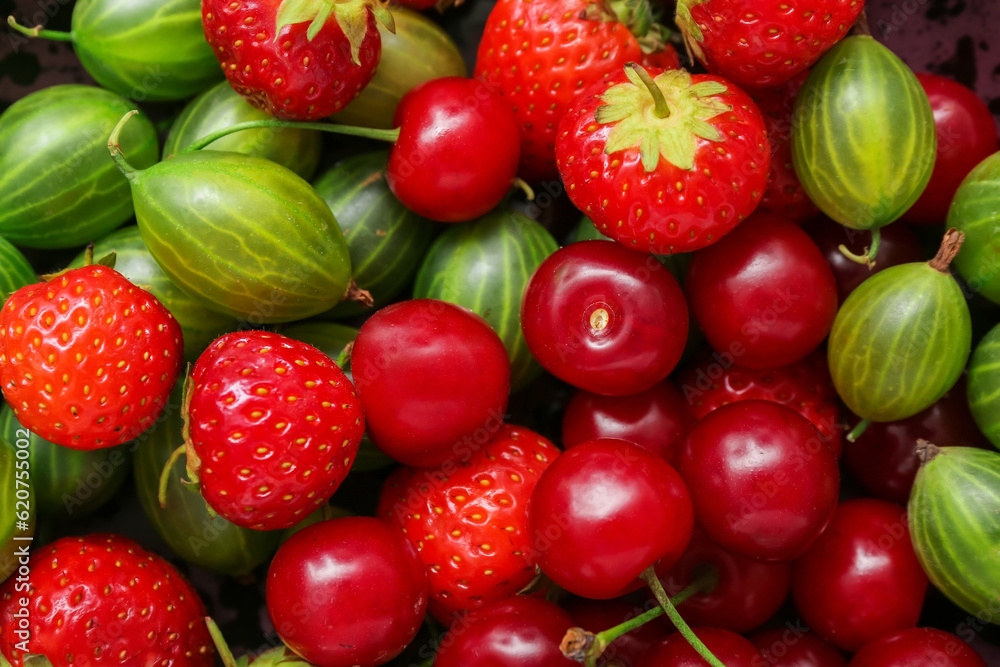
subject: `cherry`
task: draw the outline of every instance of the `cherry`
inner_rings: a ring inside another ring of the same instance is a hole
[[[581,444],[561,454],[542,474],[533,491],[528,504],[529,533],[537,536],[538,565],[556,584],[577,595],[597,599],[610,599],[639,588],[643,583],[637,578],[655,563],[665,569],[673,565],[686,548],[692,532],[693,516],[689,493],[677,472],[664,460],[646,449],[622,440],[601,439]]]
[[[910,628],[882,636],[865,644],[849,663],[852,667],[986,667],[986,662],[964,641],[954,634],[933,628]]]
[[[765,661],[764,665],[771,667],[845,667],[847,661],[839,651],[807,629],[801,630],[792,626],[784,628],[777,628],[761,632],[751,638],[752,643],[757,647]]]
[[[827,641],[841,649],[855,652],[868,642],[888,633],[916,626],[929,582],[917,559],[911,542],[904,508],[887,502],[873,499],[856,499],[841,503],[826,530],[806,553],[792,564],[792,597],[805,622]]]
[[[676,280],[655,257],[626,249],[614,242],[593,240],[574,243],[555,252],[538,267],[526,286],[521,309],[522,327],[529,350],[547,371],[572,385],[597,394],[619,396],[642,392],[662,381],[677,364],[685,346],[689,322],[684,296]]]
[[[772,561],[791,560],[804,552],[820,534],[836,508],[839,480],[836,460],[820,434],[810,422],[791,409],[770,401],[748,400],[723,406],[708,414],[689,434],[679,460],[678,468],[692,495],[697,519],[712,539],[728,550],[753,558]]]
[[[844,458],[851,473],[872,494],[882,499],[902,505],[906,505],[920,462],[914,451],[918,439],[924,439],[938,446],[964,446],[990,449],[991,445],[975,424],[966,400],[966,380],[964,374],[952,389],[929,408],[909,418],[894,422],[873,422],[855,442],[846,444]]]
[[[760,667],[761,655],[750,641],[731,631],[712,627],[693,628],[694,633],[702,640],[707,648],[727,667]],[[708,664],[679,633],[675,633],[650,648],[638,663],[637,667],[703,667]]]
[[[693,315],[710,344],[718,353],[730,353],[740,365],[755,368],[779,367],[801,359],[818,347],[830,330],[837,310],[836,284],[832,272],[815,243],[796,224],[771,214],[759,213],[750,217],[717,243],[700,251],[693,257],[685,284]]]
[[[705,568],[715,572],[716,581],[713,589],[694,595],[676,607],[688,623],[695,625],[711,625],[738,633],[744,633],[761,625],[777,612],[787,597],[790,584],[791,568],[788,562],[769,563],[757,561],[729,552],[711,540],[701,527],[696,526],[689,546],[662,582],[669,595],[675,595],[688,586]]]
[[[416,299],[389,306],[373,314],[361,328],[354,345],[351,360],[353,376],[365,413],[368,434],[374,444],[387,455],[405,464],[423,467],[437,466],[449,459],[468,457],[486,442],[502,423],[509,392],[510,370],[508,356],[500,338],[481,317],[462,307],[434,299]]]
[[[421,216],[442,222],[461,222],[484,215],[497,206],[513,184],[520,156],[520,142],[517,125],[507,103],[483,82],[462,77],[442,77],[416,86],[403,96],[395,112],[394,124],[401,129],[390,154],[386,178],[391,191],[408,208]]]
[[[526,596],[515,596],[471,612],[457,619],[446,634],[442,636],[434,661],[434,667],[572,667],[580,664],[563,656],[559,646],[567,630],[575,624],[567,612],[550,602]]]
[[[627,601],[623,598],[597,601],[584,598],[574,597],[561,604],[570,613],[576,625],[596,634],[637,617],[657,605],[656,601],[644,606],[638,606]],[[608,645],[597,664],[619,667],[634,667],[644,652],[674,629],[662,616],[624,634]]]
[[[562,423],[563,446],[570,448],[587,441],[600,438],[612,438],[628,440],[657,454],[669,462],[673,462],[688,432],[695,422],[688,406],[678,391],[668,379],[645,391],[625,397],[610,397],[579,390],[569,402]]]
[[[323,521],[301,530],[281,546],[271,563],[267,574],[266,603],[269,615],[282,641],[305,660],[326,667],[383,664],[398,655],[414,638],[422,623],[428,600],[428,584],[423,565],[412,545],[390,524],[369,517],[350,517]]]

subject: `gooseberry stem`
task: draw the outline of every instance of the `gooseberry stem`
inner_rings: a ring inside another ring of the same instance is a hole
[[[848,433],[847,438],[848,441],[853,443],[862,435],[871,423],[871,420],[867,419],[863,419]]]
[[[72,32],[46,30],[39,26],[31,28],[19,25],[13,16],[8,16],[8,25],[20,33],[33,38],[41,38],[67,42],[73,41],[73,36]]]
[[[871,231],[872,237],[870,246],[866,250],[864,254],[859,255],[852,252],[845,245],[841,244],[838,248],[841,253],[849,259],[860,264],[866,265],[869,269],[873,269],[875,265],[875,261],[881,241],[881,233],[880,229],[874,229]]]
[[[634,62],[629,62],[626,66],[631,68],[636,74],[649,91],[654,101],[654,107],[653,114],[659,118],[666,118],[671,115],[671,111],[661,90],[654,80],[642,66]]]
[[[695,634],[681,616],[666,593],[654,570],[654,566],[650,566],[639,577],[645,581],[664,610],[667,616],[682,635],[696,652],[713,667],[726,667],[723,663],[716,657]]]
[[[271,127],[282,128],[290,128],[321,131],[351,136],[355,136],[394,143],[399,138],[399,128],[389,130],[358,127],[321,122],[315,123],[284,121],[273,119],[257,120],[240,123],[213,132],[199,139],[179,152],[186,153],[201,149],[221,138],[243,130]]]

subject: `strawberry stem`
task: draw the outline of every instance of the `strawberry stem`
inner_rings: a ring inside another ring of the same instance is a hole
[[[166,510],[167,502],[167,491],[171,473],[173,466],[177,463],[181,456],[186,454],[187,444],[180,446],[172,452],[165,465],[160,477],[158,491],[158,500],[161,508]]]
[[[55,31],[42,29],[40,25],[32,28],[28,28],[17,23],[13,16],[8,16],[8,25],[20,33],[33,38],[41,38],[67,42],[73,41],[74,37],[72,32]]]
[[[867,248],[863,254],[856,254],[852,252],[843,244],[838,247],[839,251],[847,258],[857,263],[865,265],[870,269],[874,268],[875,262],[881,239],[881,233],[880,229],[874,229],[871,231],[872,237],[871,245]]]
[[[138,110],[133,109],[126,113],[114,128],[108,140],[108,148],[112,157],[124,175],[130,180],[134,179],[137,170],[129,164],[121,149],[119,141],[120,134],[124,126],[131,117],[139,113]]]
[[[650,565],[640,576],[647,584],[671,621],[681,634],[695,651],[712,667],[726,667],[723,663],[715,656],[695,634],[681,616],[666,593],[659,579],[654,570],[654,566]]]
[[[296,128],[307,130],[316,130],[395,143],[400,133],[398,128],[388,130],[341,125],[323,122],[311,123],[284,121],[273,119],[260,120],[243,122],[211,133],[197,140],[180,153],[184,153],[202,149],[216,140],[239,131],[267,127]]]
[[[671,114],[670,108],[661,90],[654,80],[642,66],[635,62],[630,62],[626,65],[633,70],[652,95],[654,102],[654,108],[653,113],[658,118],[668,118]]]
[[[862,435],[871,423],[870,419],[864,419],[856,425],[846,436],[848,441],[853,443]]]

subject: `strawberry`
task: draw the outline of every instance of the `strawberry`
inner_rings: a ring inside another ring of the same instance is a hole
[[[490,13],[479,45],[474,75],[504,97],[512,107],[520,131],[521,153],[520,177],[532,182],[556,179],[555,150],[556,131],[560,119],[590,85],[619,70],[627,62],[649,60],[659,66],[678,65],[676,51],[665,42],[666,30],[653,22],[647,1],[614,4],[590,0],[499,0]],[[621,11],[628,25],[619,22],[616,11]]]
[[[571,201],[592,220],[599,231],[631,249],[665,255],[696,250],[716,242],[754,210],[765,191],[770,164],[770,152],[762,116],[753,101],[745,93],[721,77],[690,74],[683,70],[647,70],[632,62],[605,81],[594,85],[560,122],[556,151],[557,163]]]
[[[384,482],[376,515],[400,527],[415,547],[428,570],[430,586],[429,610],[434,617],[447,624],[460,614],[513,595],[531,582],[535,575],[536,536],[528,535],[526,524],[526,502],[540,475],[560,453],[550,441],[527,429],[507,427],[465,461],[445,464],[439,469],[400,467]]]
[[[227,520],[247,528],[270,530],[288,528],[328,501],[343,480],[354,461],[365,428],[361,404],[349,379],[328,356],[309,345],[272,332],[250,331],[227,334],[215,340],[194,364],[187,389],[185,406],[188,429],[185,447],[189,477],[201,486],[201,493],[210,506]]]
[[[48,281],[30,285],[14,292],[7,300],[0,314],[0,387],[21,424],[47,440],[73,449],[90,450],[115,446],[135,438],[153,424],[161,412],[178,377],[182,362],[183,345],[181,328],[167,309],[154,297],[111,268],[98,264],[65,271]]]
[[[212,667],[214,650],[204,619],[206,610],[195,589],[166,561],[130,540],[115,534],[93,534],[85,537],[64,537],[32,553],[25,575],[11,577],[0,590],[0,652],[15,667],[21,667],[26,653],[46,656],[54,667],[90,665],[115,665],[127,667]]]
[[[713,73],[725,77],[742,87],[755,88],[781,85],[812,65],[829,49],[845,36],[858,18],[864,6],[864,0],[677,0],[676,22],[682,33],[690,53]]]
[[[290,120],[317,120],[339,111],[358,95],[372,78],[381,55],[381,38],[376,25],[376,18],[390,30],[394,30],[391,13],[376,0],[341,0],[334,2],[319,0],[202,0],[203,31],[232,87],[254,106],[279,118]]]

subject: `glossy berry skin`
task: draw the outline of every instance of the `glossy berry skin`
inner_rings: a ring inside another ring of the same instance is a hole
[[[693,627],[692,630],[711,652],[727,667],[759,667],[761,656],[750,641],[730,631],[713,627]],[[690,645],[680,633],[674,633],[649,649],[636,667],[703,667],[707,663]]]
[[[841,652],[820,638],[800,622],[790,624],[785,627],[763,631],[750,638],[752,642],[759,650],[765,661],[760,667],[844,667],[848,664]]]
[[[202,495],[215,511],[236,525],[261,530],[289,528],[330,499],[353,464],[365,427],[360,401],[349,379],[330,358],[312,346],[278,334],[256,331],[228,333],[213,342],[192,367],[187,408],[190,437],[188,468],[200,478]]]
[[[593,633],[601,632],[638,616],[657,605],[654,600],[644,605],[637,605],[624,598],[597,601],[584,598],[574,597],[560,603],[562,607],[570,613],[575,625]],[[648,648],[674,631],[672,624],[664,617],[660,617],[628,632],[617,639],[606,648],[597,664],[606,667],[634,667]]]
[[[443,635],[433,663],[435,667],[505,667],[513,664],[519,667],[572,667],[580,664],[565,657],[559,649],[560,642],[568,629],[575,624],[568,613],[551,602],[526,596],[515,596],[472,612],[455,622],[450,631]]]
[[[789,364],[804,358],[827,337],[837,311],[836,284],[831,270],[814,242],[796,224],[768,214],[758,214],[735,230],[725,240],[694,256],[684,285],[694,317],[714,350],[732,354],[741,365],[752,368],[772,368]]]
[[[594,240],[574,243],[555,252],[538,267],[525,289],[521,309],[522,328],[528,348],[543,367],[557,377],[579,388],[602,395],[621,396],[642,392],[661,382],[675,367],[684,349],[688,330],[687,306],[677,281],[654,257],[630,251],[616,244]]]
[[[582,390],[577,391],[567,406],[562,423],[562,445],[569,449],[592,439],[609,438],[628,440],[657,454],[667,461],[673,462],[688,432],[695,422],[690,409],[677,389],[669,380],[665,380],[642,392],[622,397],[603,396]]]
[[[697,59],[712,72],[729,78],[742,87],[755,88],[780,85],[809,67],[840,39],[846,36],[862,10],[865,3],[852,0],[680,0],[677,15],[678,24]]]
[[[337,21],[330,17],[312,40],[307,39],[309,20],[285,26],[276,32],[279,0],[203,0],[202,16],[205,35],[231,86],[250,104],[281,119],[304,121],[321,119],[339,111],[357,96],[372,78],[381,54],[381,38],[373,15],[368,12],[366,31],[359,45],[358,62],[352,60],[350,44]]]
[[[807,419],[817,428],[835,456],[839,458],[842,449],[840,420],[836,392],[830,379],[825,353],[817,351],[800,361],[775,369],[753,369],[736,365],[731,359],[717,355],[705,355],[676,378],[695,417],[700,419],[721,406],[744,400],[767,400],[792,408]]]
[[[816,429],[809,421],[791,409],[769,401],[752,400],[729,404],[710,413],[689,433],[677,467],[691,492],[697,520],[713,540],[727,549],[751,558],[773,561],[791,560],[804,552],[822,532],[836,508],[839,480],[836,460]]]
[[[857,499],[841,503],[827,529],[806,553],[793,563],[792,596],[804,621],[824,639],[842,650],[856,651],[869,642],[885,634],[916,626],[927,589],[927,578],[914,553],[904,509],[896,505],[875,499]]]
[[[935,628],[910,628],[882,636],[864,645],[849,663],[850,667],[961,667],[986,667],[987,663],[964,641],[954,634]]]
[[[413,545],[426,569],[429,583],[431,614],[442,623],[449,624],[462,613],[514,595],[534,579],[536,555],[533,536],[527,530],[526,504],[539,478],[560,452],[551,442],[535,434],[516,432],[512,437],[492,440],[465,460],[447,464],[439,469],[398,468],[383,484],[376,515],[397,527]]]
[[[934,117],[937,140],[937,155],[930,182],[918,200],[902,217],[906,221],[921,224],[941,224],[946,220],[949,207],[960,184],[973,168],[997,150],[998,138],[997,128],[991,111],[975,92],[950,78],[928,73],[918,73],[917,78],[927,94]]]
[[[194,588],[164,559],[141,548],[137,543],[118,535],[96,533],[83,537],[65,537],[32,552],[27,581],[19,584],[14,576],[0,590],[0,653],[15,667],[22,667],[24,654],[15,647],[27,638],[14,633],[21,625],[16,614],[28,612],[31,637],[26,643],[29,653],[49,656],[53,667],[89,664],[114,664],[129,667],[156,665],[167,667],[211,667],[214,663],[214,646],[204,621],[206,610]],[[106,656],[100,663],[91,656]],[[26,597],[27,607],[20,604]]]
[[[403,96],[395,113],[394,125],[400,128],[399,136],[390,152],[386,178],[391,191],[407,208],[421,216],[442,222],[463,222],[484,215],[496,207],[508,192],[516,176],[520,150],[518,132],[513,115],[503,99],[480,81],[461,77],[444,77],[418,85]]]
[[[26,286],[10,295],[0,313],[0,388],[21,424],[51,442],[78,450],[91,450],[116,446],[135,438],[152,425],[162,411],[184,363],[182,330],[168,310],[151,294],[129,282],[123,275],[105,266],[93,265],[67,271],[49,281]]]
[[[283,642],[304,659],[321,667],[350,667],[356,665],[381,665],[396,657],[413,639],[420,627],[427,605],[427,580],[424,568],[411,544],[394,527],[378,519],[367,517],[348,517],[323,521],[301,530],[281,546],[271,563],[267,575],[266,602],[269,615]]]
[[[556,584],[577,595],[595,599],[610,599],[641,587],[639,576],[654,563],[662,570],[669,568],[680,557],[690,540],[693,524],[690,494],[676,471],[660,457],[634,444],[619,440],[604,439],[582,444],[564,452],[543,474],[529,500],[528,521],[530,534],[545,537],[545,543],[539,546],[538,564]]]
[[[718,142],[685,133],[677,139],[694,152],[689,154],[691,169],[671,162],[661,154],[654,170],[647,172],[642,162],[641,143],[607,154],[608,141],[619,122],[597,123],[594,115],[607,104],[602,99],[611,88],[629,83],[624,67],[593,87],[565,114],[559,124],[556,145],[557,164],[571,201],[593,221],[601,233],[633,250],[661,255],[694,251],[716,243],[756,209],[766,188],[771,158],[763,116],[748,95],[724,79],[710,75],[679,73],[661,79],[662,70],[647,69],[668,96],[685,96],[698,84],[721,87],[723,92],[700,98],[705,105],[716,105],[716,112],[701,114],[710,118],[699,121],[711,125],[718,133]],[[643,101],[648,92],[636,91]]]
[[[369,436],[379,449],[396,460],[407,465],[431,467],[466,456],[500,427],[507,406],[510,378],[510,367],[507,353],[500,338],[481,317],[462,307],[435,299],[415,299],[384,308],[370,317],[361,328],[353,348],[351,366],[367,419]]]
[[[743,634],[760,626],[777,612],[787,597],[790,584],[791,568],[788,562],[766,563],[731,553],[712,541],[700,527],[696,526],[690,544],[666,577],[662,577],[665,590],[672,596],[679,593],[690,584],[706,569],[711,568],[716,572],[718,578],[713,589],[693,596],[678,606],[681,616],[691,625],[705,625],[709,623],[716,627]]]

